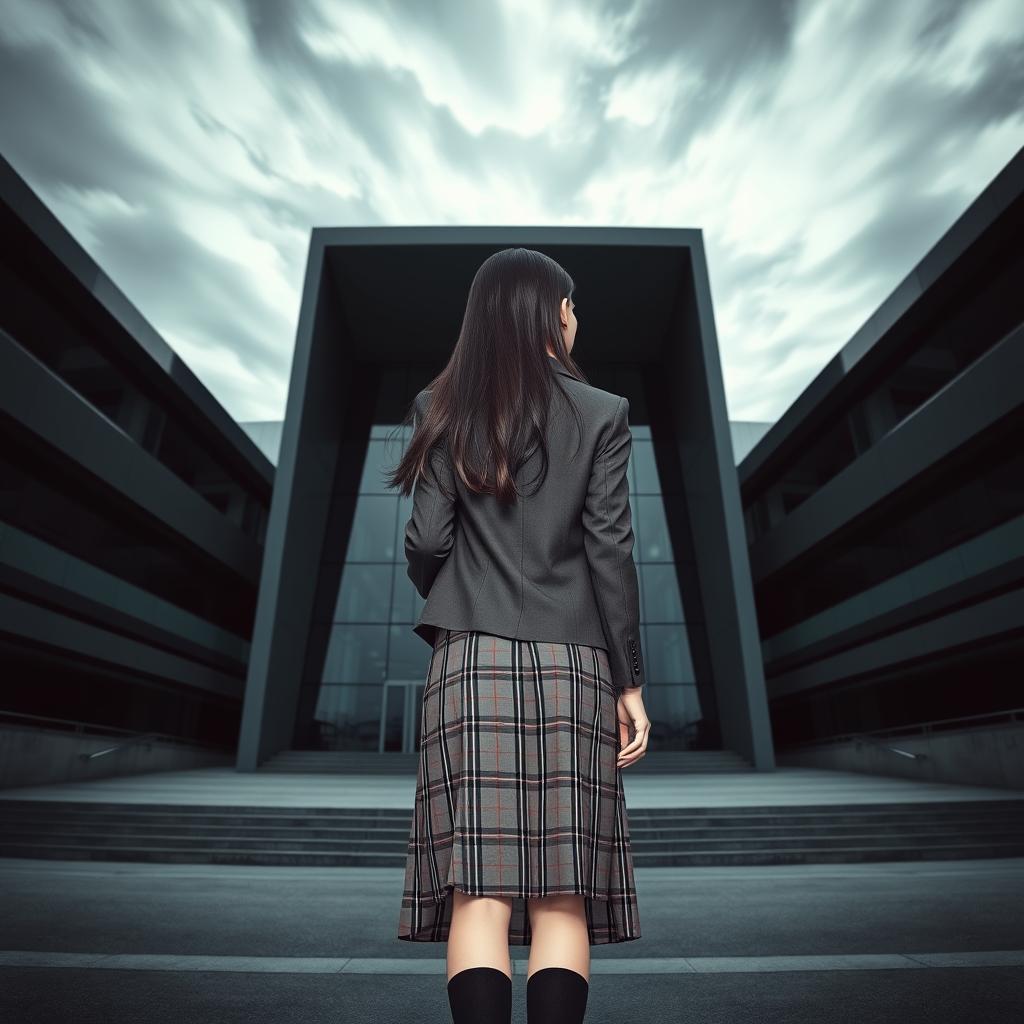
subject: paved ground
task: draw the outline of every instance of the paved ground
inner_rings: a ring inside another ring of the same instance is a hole
[[[0,860],[0,1020],[20,1024],[121,1024],[127,1022],[205,1024],[375,1021],[379,1024],[450,1021],[444,986],[444,944],[402,942],[395,938],[402,873],[395,869],[314,869]],[[640,1021],[787,1024],[801,1022],[1020,1024],[1024,1011],[1024,859],[922,863],[637,869],[642,939],[594,949],[587,1023]],[[514,1022],[525,1021],[525,947],[515,947]]]

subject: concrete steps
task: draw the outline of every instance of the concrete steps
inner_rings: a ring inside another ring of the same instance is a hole
[[[271,773],[360,774],[406,774],[415,776],[419,759],[419,753],[380,753],[361,751],[307,751],[291,750],[278,753],[259,766],[257,771]],[[751,763],[735,752],[724,750],[689,750],[679,751],[651,752],[629,768],[630,773],[652,774],[721,773],[738,772],[749,773],[752,769]]]
[[[0,856],[48,859],[278,865],[398,867],[404,865],[411,821],[408,810],[377,808],[311,808],[12,799],[0,801]],[[636,867],[680,865],[738,865],[986,858],[1024,856],[1024,799],[977,800],[923,802],[638,809],[629,811],[628,820]]]

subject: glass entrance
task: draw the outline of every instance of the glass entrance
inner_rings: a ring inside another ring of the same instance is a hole
[[[408,753],[418,751],[422,709],[423,680],[400,680],[388,679],[383,684],[381,706],[379,752],[399,752]]]

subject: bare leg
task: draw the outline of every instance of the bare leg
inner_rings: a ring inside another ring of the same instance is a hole
[[[532,936],[527,969],[528,977],[537,971],[549,967],[564,967],[575,971],[589,981],[590,949],[583,895],[555,895],[546,897],[528,899],[527,904]]]
[[[511,897],[470,896],[454,888],[450,898],[454,899],[447,951],[447,980],[461,970],[472,967],[487,966],[501,970],[511,978],[512,968],[508,944],[508,931],[511,915]]]

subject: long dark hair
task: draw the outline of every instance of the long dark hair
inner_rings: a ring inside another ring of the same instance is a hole
[[[400,487],[402,495],[410,494],[436,443],[443,446],[454,472],[470,492],[495,494],[501,503],[513,503],[519,492],[513,475],[539,445],[542,452],[542,480],[548,469],[546,430],[551,388],[560,386],[546,350],[549,345],[559,362],[577,379],[587,381],[566,350],[558,312],[562,298],[573,300],[574,281],[561,265],[543,253],[516,246],[496,252],[484,261],[472,280],[460,333],[447,365],[430,383],[430,403],[398,465],[387,476],[387,487]],[[469,455],[471,445],[484,453],[479,463]],[[414,405],[403,420],[403,426],[413,421]]]

